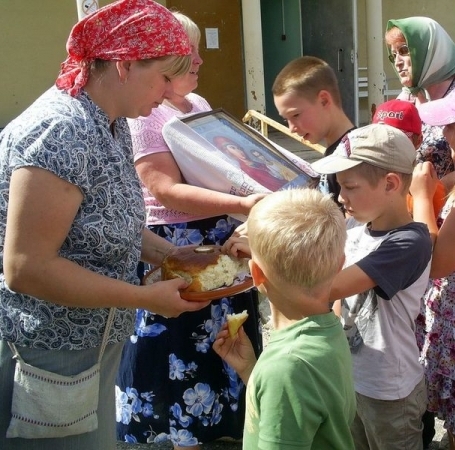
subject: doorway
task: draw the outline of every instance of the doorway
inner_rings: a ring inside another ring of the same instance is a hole
[[[308,0],[301,0],[303,54],[319,57],[324,60],[335,70],[340,88],[344,111],[353,123],[356,123],[358,103],[356,83],[357,54],[354,24],[354,0]]]
[[[202,96],[209,102],[213,109],[221,107],[239,119],[243,117],[246,111],[242,26],[242,15],[241,0],[167,0],[166,4],[168,8],[176,10],[190,17],[198,26],[201,32],[200,55],[203,60],[203,64],[201,68],[198,87],[196,93]]]
[[[302,44],[301,21],[300,0],[261,0],[262,42],[263,42],[264,76],[266,109],[265,114],[269,117],[283,124],[283,121],[278,114],[273,101],[273,96],[271,91],[274,80],[276,76],[285,65],[292,60],[302,55]]]

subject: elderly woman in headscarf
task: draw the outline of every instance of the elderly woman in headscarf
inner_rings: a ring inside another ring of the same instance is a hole
[[[428,101],[439,99],[444,97],[455,88],[455,43],[441,25],[432,19],[425,17],[409,17],[409,18],[389,20],[386,27],[385,40],[390,60],[404,89],[397,99],[412,101],[417,106]],[[428,125],[424,123],[422,129],[423,141],[417,152],[418,161],[429,161],[433,163],[439,178],[454,170],[454,167],[449,146],[442,134],[442,128]]]
[[[396,72],[403,87],[398,99],[411,101],[418,107],[426,102],[443,98],[455,89],[455,43],[441,25],[434,20],[427,17],[410,17],[389,20],[386,27],[385,40],[390,60]],[[421,162],[430,161],[435,168],[438,179],[455,170],[449,145],[443,134],[443,127],[429,125],[423,122],[422,127],[423,142],[417,152],[417,160]],[[435,433],[434,426],[434,414],[427,411],[423,417],[423,442],[425,449],[430,444]],[[417,322],[417,338],[420,343],[424,340],[425,315],[423,311]]]
[[[0,449],[115,449],[114,381],[124,342],[134,332],[135,308],[143,308],[170,317],[205,307],[207,303],[188,302],[180,298],[179,290],[187,285],[181,280],[173,280],[140,287],[135,270],[140,259],[158,265],[173,246],[144,227],[145,211],[140,184],[133,164],[130,134],[126,119],[148,114],[172,92],[171,79],[188,71],[191,61],[191,49],[185,30],[167,9],[150,0],[120,0],[98,10],[75,25],[67,42],[68,59],[63,64],[55,84],[3,130],[0,139]],[[12,404],[15,366],[12,351],[27,363],[57,375],[72,376],[82,373],[96,365],[101,351],[99,397],[94,431],[73,435],[73,423],[60,423],[59,416],[75,407],[64,394],[55,407],[55,422],[38,424],[45,430],[40,438],[32,438],[21,429],[38,423],[42,417],[27,418],[27,404],[23,416],[16,411],[21,405]],[[55,435],[53,430],[58,429],[60,437],[46,438]]]

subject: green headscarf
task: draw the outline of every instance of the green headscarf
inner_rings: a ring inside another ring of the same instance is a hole
[[[455,74],[455,44],[448,34],[441,25],[432,19],[425,17],[408,17],[410,18],[388,20],[386,30],[387,31],[394,27],[398,28],[404,36],[410,52],[412,68],[412,87],[403,87],[403,89],[412,95],[417,95],[420,91],[425,90],[429,86],[446,80]],[[388,46],[388,54],[392,54]]]

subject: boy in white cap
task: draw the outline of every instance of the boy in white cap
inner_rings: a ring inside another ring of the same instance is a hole
[[[410,140],[402,131],[385,124],[373,124],[350,132],[347,139],[339,145],[334,154],[313,163],[313,169],[322,174],[335,174],[341,187],[339,199],[350,216],[347,220],[348,237],[345,249],[346,261],[344,268],[336,277],[332,286],[331,300],[342,299],[341,318],[351,349],[357,404],[357,414],[352,429],[356,449],[395,450],[406,448],[423,449],[421,418],[427,407],[426,387],[415,336],[415,320],[419,312],[421,299],[428,282],[432,246],[427,227],[421,223],[414,222],[408,212],[406,199],[415,165],[415,149]]]

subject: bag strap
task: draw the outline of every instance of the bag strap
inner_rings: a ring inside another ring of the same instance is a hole
[[[110,308],[109,314],[107,320],[102,342],[101,344],[100,351],[98,359],[98,363],[100,363],[109,337],[109,333],[114,319],[116,308]],[[20,355],[14,343],[8,340],[7,342],[13,354],[13,359],[17,359],[23,362],[23,360]]]
[[[9,341],[7,341],[8,344],[13,354],[13,359],[17,359],[23,362],[23,361],[19,353],[18,352],[16,347],[15,344]]]
[[[112,307],[114,308],[110,308],[109,314],[107,320],[102,342],[101,344],[100,351],[98,359],[98,363],[100,363],[102,359],[103,354],[107,344],[111,327],[112,326],[115,314],[116,308]]]

